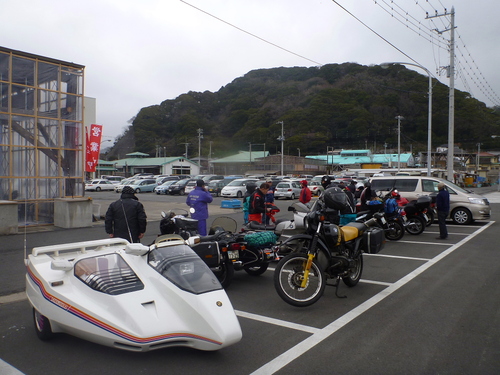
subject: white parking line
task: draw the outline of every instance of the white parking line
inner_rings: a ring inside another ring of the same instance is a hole
[[[429,258],[422,258],[412,257],[402,256],[392,255],[382,254],[378,253],[380,254],[364,254],[364,256],[375,257],[395,258],[399,259],[412,260],[424,261],[428,261],[431,259]]]
[[[266,317],[261,315],[254,314],[237,310],[235,310],[236,315],[239,316],[250,319],[275,325],[306,332],[311,333],[316,333],[320,331],[320,329],[313,327],[307,326],[286,321],[278,319]]]
[[[278,371],[309,350],[324,340],[328,338],[338,330],[343,327],[356,318],[412,280],[479,234],[491,226],[495,222],[493,220],[475,232],[428,261],[404,277],[389,286],[376,295],[369,299],[363,303],[304,340],[253,372],[252,375],[266,375],[273,374]]]
[[[360,279],[360,283],[361,282],[369,284],[379,285],[388,286],[392,285],[392,283],[376,281],[372,280]]]

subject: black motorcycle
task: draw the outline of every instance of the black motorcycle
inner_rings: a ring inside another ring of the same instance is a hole
[[[346,197],[344,192],[337,188],[329,188],[324,193],[314,204],[306,218],[307,222],[306,233],[290,237],[286,242],[300,245],[290,254],[280,260],[275,270],[274,279],[274,284],[278,294],[284,301],[292,305],[301,307],[311,305],[318,301],[322,295],[327,284],[327,279],[336,279],[336,294],[339,298],[338,290],[341,279],[349,287],[357,285],[361,277],[363,268],[363,252],[375,254],[379,252],[385,244],[384,233],[383,229],[378,226],[377,219],[373,218],[361,223],[353,222],[341,227],[326,219],[333,216],[331,211],[338,211],[344,207]]]
[[[373,218],[376,219],[378,226],[383,229],[386,239],[390,240],[395,241],[402,239],[405,233],[404,220],[403,218],[396,214],[394,215],[389,215],[384,213],[384,205],[383,204],[379,205],[374,205],[368,206],[369,210],[358,212],[355,222],[365,222]]]

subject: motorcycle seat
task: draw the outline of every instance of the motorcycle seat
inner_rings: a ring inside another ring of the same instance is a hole
[[[248,228],[252,230],[266,230],[271,231],[275,229],[276,225],[274,224],[267,224],[259,223],[255,221],[251,221],[248,225]]]
[[[347,225],[340,227],[344,241],[349,241],[354,239],[358,237],[364,232],[367,227],[364,223],[360,223],[352,222]]]

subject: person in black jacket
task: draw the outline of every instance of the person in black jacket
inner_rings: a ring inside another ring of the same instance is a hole
[[[138,243],[145,233],[147,222],[147,217],[143,205],[138,200],[133,189],[129,186],[125,186],[122,191],[121,198],[118,200],[110,204],[105,216],[105,229],[111,238],[116,237],[123,238],[129,241]]]

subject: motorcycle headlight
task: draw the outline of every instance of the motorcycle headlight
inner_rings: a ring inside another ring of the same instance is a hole
[[[469,198],[470,203],[475,204],[479,204],[483,205],[485,204],[483,199],[481,198],[473,198],[469,197],[468,200]]]

